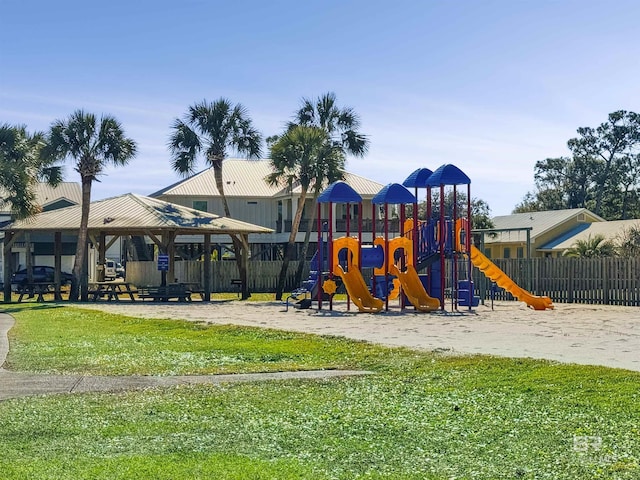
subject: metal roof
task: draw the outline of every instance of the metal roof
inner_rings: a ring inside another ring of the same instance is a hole
[[[201,233],[223,234],[234,233],[273,233],[271,229],[166,202],[158,199],[128,193],[120,196],[96,201],[91,203],[88,228],[92,231],[119,232],[131,232],[168,230],[185,231],[192,234]],[[4,228],[5,231],[29,230],[34,231],[77,231],[80,225],[81,205],[40,213],[28,219],[15,221]]]
[[[573,221],[585,223],[596,222],[605,222],[603,218],[584,208],[568,209],[548,211],[522,213],[503,216],[498,216],[491,218],[496,229],[510,229],[531,227],[531,238],[534,242],[537,236],[544,234],[563,223],[574,220]],[[510,232],[498,233],[495,237],[485,236],[485,243],[526,242],[526,231],[512,231]]]
[[[239,159],[226,159],[223,163],[223,176],[225,196],[230,197],[268,198],[283,195],[287,195],[291,193],[288,188],[284,188],[280,185],[270,186],[265,179],[272,171],[270,161],[266,159],[255,160]],[[213,168],[209,168],[190,177],[151,194],[150,197],[190,196],[203,197],[220,196],[215,184]],[[357,192],[364,197],[372,197],[382,188],[382,184],[345,171],[345,181]],[[300,193],[300,185],[293,185],[292,193]]]
[[[364,198],[372,198],[383,186],[382,184],[355,174],[348,172],[344,172],[344,182],[348,184],[351,188]],[[287,196],[293,193],[298,195],[301,191],[301,187],[299,184],[295,184],[290,192],[289,187],[281,189],[276,197],[283,196]]]
[[[616,242],[624,232],[632,227],[640,228],[640,219],[635,219],[631,220],[622,220],[616,221],[596,222],[580,225],[554,240],[538,248],[539,250],[554,251],[563,251],[572,247],[578,241],[584,241],[591,237],[598,235],[602,235],[605,239]]]
[[[225,197],[272,197],[283,188],[279,185],[271,186],[264,180],[272,172],[270,162],[266,160],[226,159],[223,163],[223,177]],[[213,167],[207,169],[156,192],[152,193],[149,197],[170,196],[219,196],[215,180]]]
[[[74,204],[80,204],[82,195],[80,183],[75,182],[61,182],[58,186],[53,187],[44,183],[40,183],[36,184],[35,189],[36,203],[44,208],[51,204],[60,200],[65,199]],[[8,214],[10,210],[10,205],[5,205],[2,211]],[[2,197],[6,194],[0,188],[0,197]]]

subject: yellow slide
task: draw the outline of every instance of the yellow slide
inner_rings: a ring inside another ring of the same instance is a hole
[[[358,308],[360,312],[376,313],[381,311],[384,306],[384,302],[380,299],[372,296],[359,269],[353,268],[345,272],[340,264],[334,267],[334,273],[341,277],[350,298]]]
[[[416,310],[427,312],[435,311],[440,308],[440,300],[429,296],[425,290],[423,285],[413,265],[407,265],[406,271],[402,272],[394,265],[390,265],[390,273],[398,278],[402,286],[402,290]]]
[[[520,287],[497,266],[474,246],[472,244],[470,253],[470,257],[473,264],[500,287],[510,292],[513,296],[536,310],[554,309],[551,299],[546,296],[536,296],[525,290]]]

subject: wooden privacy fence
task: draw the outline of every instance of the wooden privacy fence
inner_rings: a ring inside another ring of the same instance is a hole
[[[570,258],[536,258],[532,259],[497,259],[492,261],[518,285],[536,295],[548,295],[554,302],[567,303],[581,303],[640,306],[640,258],[602,258],[592,259]],[[249,290],[253,292],[275,292],[277,280],[281,265],[280,261],[251,261],[249,267]],[[227,292],[236,290],[231,281],[239,277],[235,261],[212,261],[212,292]],[[159,285],[161,277],[155,262],[127,262],[126,279],[136,285]],[[202,268],[203,263],[196,261],[175,261],[175,281],[203,284]],[[489,298],[491,282],[474,267],[473,277],[477,294],[485,299]],[[299,287],[292,281],[299,262],[290,261],[285,291],[290,291]],[[458,269],[458,279],[466,279],[466,268],[461,260]],[[446,268],[447,288],[452,286],[450,263]],[[507,292],[498,291],[495,298],[499,300],[512,298]],[[303,280],[308,277],[309,267],[308,262],[303,271]],[[370,274],[365,271],[364,277],[368,282]]]
[[[601,304],[631,306],[640,306],[640,258],[570,258],[499,259],[492,261],[518,285],[534,294],[549,296],[554,302],[563,303]],[[474,279],[477,293],[487,299],[490,294],[490,281],[474,268]],[[495,299],[508,299],[512,297],[506,292],[497,292]]]
[[[282,263],[278,261],[250,261],[249,268],[248,288],[252,292],[275,292],[277,281]],[[234,291],[238,288],[232,284],[232,280],[239,278],[237,266],[235,261],[217,261],[211,262],[212,274],[211,292],[227,292]],[[136,285],[159,285],[161,281],[161,274],[157,269],[157,262],[131,262],[126,264],[126,280]],[[198,261],[175,261],[175,278],[166,280],[170,282],[198,283],[203,286],[203,263]],[[287,278],[284,291],[291,291],[299,286],[294,284],[294,276],[298,266],[298,261],[290,261]],[[309,273],[308,261],[303,271],[303,280],[307,278]]]

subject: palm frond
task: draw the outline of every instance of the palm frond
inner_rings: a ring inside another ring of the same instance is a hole
[[[176,171],[182,174],[191,174],[194,170],[196,158],[202,147],[199,136],[189,125],[178,119],[176,119],[173,125],[172,133],[170,136],[168,144],[172,158],[172,168]]]
[[[335,93],[329,92],[319,96],[316,100],[303,99],[303,103],[296,115],[294,121],[289,124],[289,130],[297,124],[305,126],[315,126],[323,129],[333,138],[334,142],[342,147],[344,153],[360,156],[364,156],[368,152],[369,140],[365,135],[359,132],[360,120],[355,111],[349,107],[341,108],[337,107],[337,99]]]

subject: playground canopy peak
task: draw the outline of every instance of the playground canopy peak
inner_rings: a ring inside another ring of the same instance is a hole
[[[327,187],[318,198],[318,203],[358,203],[362,201],[362,197],[350,186],[346,183],[338,180]]]
[[[373,197],[372,202],[374,204],[409,204],[416,203],[416,197],[408,191],[406,187],[397,183],[393,183],[385,186]]]
[[[403,184],[405,187],[422,188],[426,187],[426,183],[429,178],[433,173],[430,169],[426,168],[419,168],[413,172],[404,180]]]
[[[436,169],[426,182],[426,186],[434,187],[444,185],[469,185],[471,182],[470,178],[456,166],[451,164],[445,164]]]

